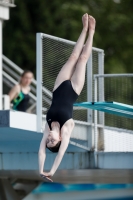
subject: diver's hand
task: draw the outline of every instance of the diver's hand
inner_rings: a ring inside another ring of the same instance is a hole
[[[50,172],[43,172],[40,174],[46,175],[44,176],[52,177],[54,175]]]
[[[54,181],[50,178],[54,175],[50,172],[43,172],[39,175],[44,179],[47,179],[48,181],[52,182]]]

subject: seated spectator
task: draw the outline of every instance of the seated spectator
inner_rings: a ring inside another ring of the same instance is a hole
[[[9,93],[10,101],[12,104],[13,105],[12,108],[14,110],[26,112],[26,111],[28,107],[28,103],[30,98],[29,94],[30,90],[30,85],[32,81],[33,77],[33,73],[31,71],[27,70],[25,70],[22,74],[20,80],[20,82],[11,89]]]

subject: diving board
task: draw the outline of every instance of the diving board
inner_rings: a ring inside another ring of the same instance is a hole
[[[132,118],[133,120],[133,106],[126,104],[115,102],[80,102],[82,103],[78,103],[72,104],[75,106],[87,108],[100,111],[103,112],[104,112],[117,115],[129,118]]]

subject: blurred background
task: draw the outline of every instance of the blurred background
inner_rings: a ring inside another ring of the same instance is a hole
[[[19,66],[23,69],[31,69],[36,75],[36,33],[40,32],[56,36],[70,40],[75,41],[77,40],[79,35],[82,28],[81,17],[86,12],[96,18],[96,31],[93,46],[99,48],[104,49],[105,53],[105,73],[133,73],[132,53],[133,45],[133,5],[132,0],[107,0],[109,1],[101,0],[63,0],[50,1],[42,0],[27,0],[29,1],[16,0],[15,3],[18,6],[10,10],[10,20],[4,22],[3,29],[3,54],[13,61]]]

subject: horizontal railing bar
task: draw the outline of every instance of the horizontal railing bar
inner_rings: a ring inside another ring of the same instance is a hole
[[[2,57],[3,61],[10,65],[12,67],[21,74],[23,73],[23,70],[17,65],[9,59],[4,55],[2,55]]]
[[[54,36],[42,33],[42,37],[44,37],[52,39],[57,41],[64,42],[69,44],[74,45],[77,43],[66,39],[64,39]]]
[[[94,80],[96,78],[104,77],[102,78],[107,77],[133,77],[133,74],[95,74],[94,76]]]
[[[133,130],[126,129],[115,127],[108,126],[104,126],[104,129],[115,131],[120,132],[124,132],[125,134],[128,133],[132,133],[133,135]]]
[[[46,37],[54,40],[64,42],[71,45],[75,45],[77,43],[66,39],[65,39],[54,36],[53,36],[46,34],[42,33],[42,37]],[[92,50],[99,52],[103,52],[103,50],[98,48],[93,47]]]
[[[78,147],[88,151],[92,150],[91,149],[87,147],[75,142],[70,140],[70,144],[71,144]]]
[[[93,124],[83,121],[76,120],[74,119],[75,124],[86,125],[86,126],[90,126],[94,127],[94,123],[91,123]],[[100,124],[97,124],[97,127],[100,128],[104,128],[104,125]],[[42,118],[46,120],[46,115],[42,115]]]
[[[8,72],[11,76],[12,74],[12,78],[13,77],[17,80],[21,79],[20,78],[20,75],[16,74],[12,69],[11,71],[11,67],[10,69],[5,63],[3,63],[3,67],[4,71]]]

